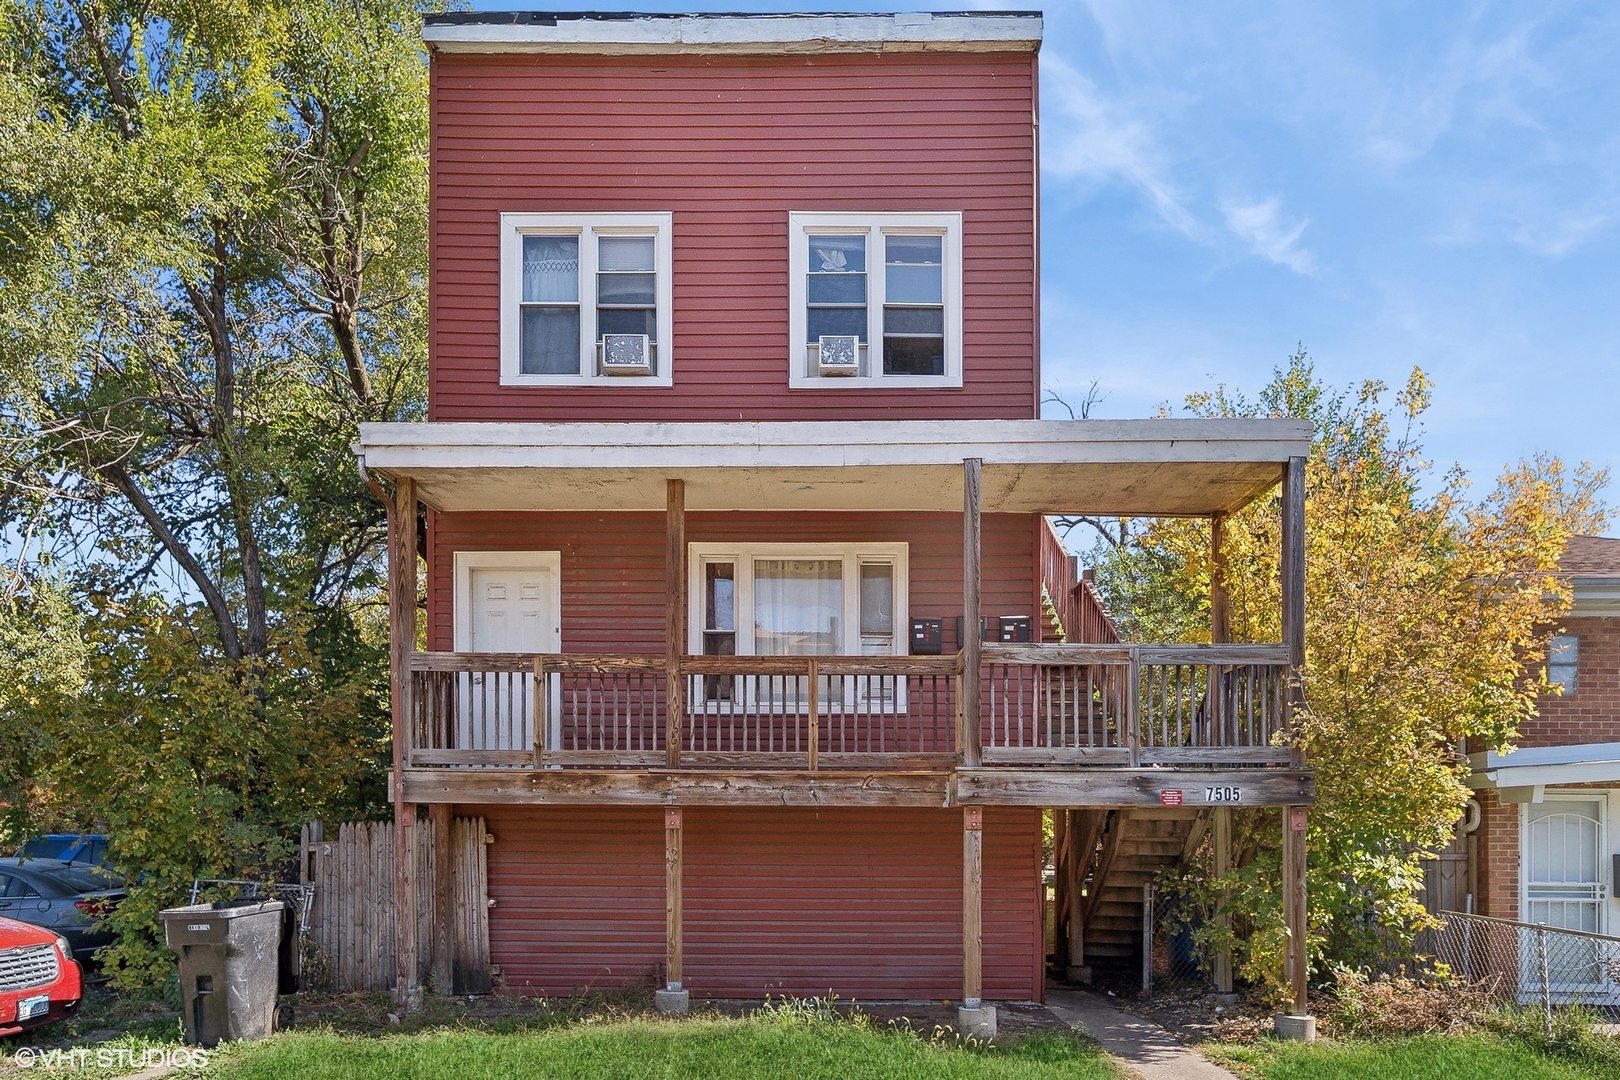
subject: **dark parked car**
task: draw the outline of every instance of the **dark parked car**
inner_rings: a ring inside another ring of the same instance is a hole
[[[111,941],[113,936],[94,920],[113,909],[124,896],[123,880],[102,868],[57,860],[0,858],[0,916],[34,924],[67,938],[75,960],[87,963],[97,949]]]
[[[22,859],[47,859],[100,866],[105,864],[109,837],[101,834],[42,834],[29,839],[15,854]]]

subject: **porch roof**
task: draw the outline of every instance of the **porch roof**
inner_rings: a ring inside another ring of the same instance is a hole
[[[656,423],[635,422],[362,424],[355,451],[374,475],[415,478],[419,498],[440,511],[662,510],[666,503],[665,479],[684,479],[688,510],[962,510],[964,458],[982,459],[982,506],[985,513],[1080,513],[1139,516],[1202,516],[1236,510],[1278,482],[1284,462],[1308,454],[1309,423],[1284,419],[1151,419],[1056,421],[1027,420]]]

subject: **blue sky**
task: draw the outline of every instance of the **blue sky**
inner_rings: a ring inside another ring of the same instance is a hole
[[[1340,386],[1375,378],[1397,387],[1418,364],[1437,382],[1424,443],[1438,465],[1461,462],[1482,490],[1505,463],[1544,450],[1614,468],[1620,461],[1620,3],[1189,3],[1095,0],[1047,5],[1042,67],[1043,382],[1074,401],[1096,380],[1101,398],[1092,416],[1136,417],[1221,382],[1253,392],[1301,341],[1325,379]],[[649,11],[1033,8],[1036,4],[687,3],[633,4]],[[580,4],[485,3],[477,7],[579,10]]]

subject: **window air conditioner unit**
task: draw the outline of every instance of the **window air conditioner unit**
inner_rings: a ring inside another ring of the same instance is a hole
[[[646,375],[652,373],[650,336],[643,334],[604,334],[602,341],[601,369],[604,375]]]
[[[819,375],[854,376],[859,375],[859,341],[857,335],[821,335],[819,339],[817,371]]]

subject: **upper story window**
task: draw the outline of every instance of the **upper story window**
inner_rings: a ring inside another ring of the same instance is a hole
[[[790,386],[796,388],[872,385],[934,387],[962,386],[962,217],[960,213],[891,213],[859,214],[796,212],[789,215],[790,273]]]
[[[1547,680],[1549,684],[1560,688],[1563,696],[1573,696],[1577,691],[1577,679],[1579,662],[1579,639],[1575,636],[1555,636],[1550,641],[1547,665]]]
[[[509,213],[501,215],[501,381],[503,385],[561,386],[599,384],[669,386],[672,380],[671,214],[545,214]]]

